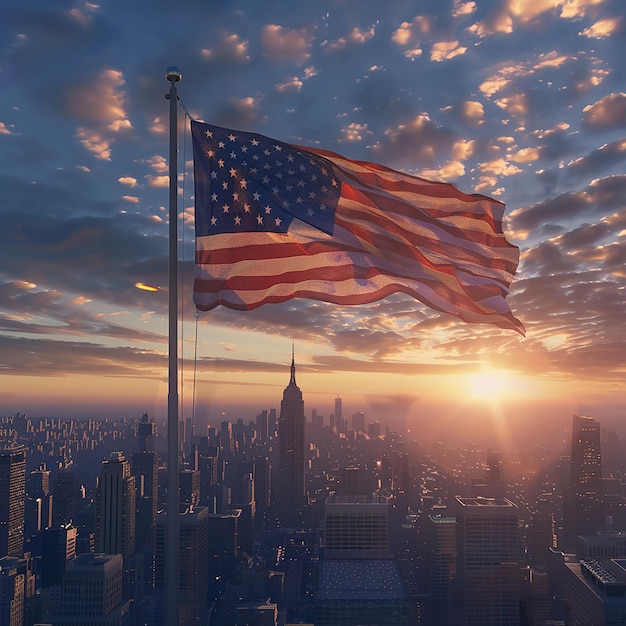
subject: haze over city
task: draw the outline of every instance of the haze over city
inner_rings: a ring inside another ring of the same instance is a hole
[[[167,385],[167,257],[168,115],[166,67],[181,68],[179,131],[182,401],[186,418],[194,411],[198,424],[252,418],[262,409],[276,406],[287,379],[293,341],[306,407],[328,415],[338,394],[347,410],[433,437],[514,440],[524,423],[538,436],[537,424],[568,428],[573,413],[593,415],[614,429],[623,415],[626,338],[624,334],[626,198],[626,111],[623,6],[615,0],[495,0],[491,2],[357,2],[103,3],[10,1],[4,5],[1,38],[0,158],[3,195],[0,240],[0,362],[3,414],[22,412],[35,416],[136,417],[145,411],[160,419],[165,414]],[[191,293],[194,233],[192,154],[186,110],[192,118],[374,162],[495,198],[506,205],[504,233],[520,250],[520,266],[506,301],[526,328],[526,337],[486,325],[467,324],[400,294],[370,305],[343,307],[301,299],[242,313],[221,308],[199,314],[197,328]]]

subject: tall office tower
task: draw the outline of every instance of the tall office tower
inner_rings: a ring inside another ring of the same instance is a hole
[[[130,475],[130,465],[121,452],[112,452],[108,460],[102,461],[102,470],[98,482],[96,500],[96,552],[108,554],[121,554],[126,557],[135,551],[135,513],[136,502],[135,477]]]
[[[223,514],[209,514],[208,519],[208,556],[209,570],[211,574],[209,583],[212,594],[216,594],[224,590],[224,585],[234,580],[236,569],[236,560],[239,553],[239,521],[241,514],[241,510],[232,510]]]
[[[298,509],[302,508],[305,503],[305,440],[304,435],[306,418],[305,418],[303,397],[300,388],[296,385],[294,356],[292,352],[291,372],[290,381],[284,391],[281,406],[278,429],[279,443],[279,506],[283,519],[288,526],[296,523]]]
[[[355,496],[360,494],[359,473],[359,467],[348,466],[340,469],[340,479],[339,488],[341,495],[348,496]]]
[[[123,600],[122,585],[122,557],[118,554],[88,554],[83,554],[68,562],[65,575],[62,581],[58,601],[48,608],[43,621],[55,624],[81,624],[115,626],[124,626],[129,623],[132,602]]]
[[[429,520],[429,529],[431,552],[431,567],[430,576],[433,605],[433,626],[453,626],[455,622],[451,605],[453,597],[452,586],[456,573],[456,518],[439,515],[430,515]]]
[[[193,506],[199,505],[200,497],[200,489],[201,475],[199,470],[194,470],[186,468],[180,470],[179,475],[179,500],[182,505]]]
[[[155,447],[154,438],[155,431],[154,427],[154,423],[149,417],[149,413],[144,413],[141,418],[137,423],[136,430],[136,436],[138,444],[138,451],[143,452],[154,451]]]
[[[602,512],[602,474],[600,424],[592,418],[573,415],[569,490],[564,505],[564,519],[566,546],[568,550],[573,550],[576,544],[576,537],[580,534],[594,534],[603,527]]]
[[[158,461],[156,452],[150,451],[140,451],[132,453],[131,460],[131,474],[135,477],[137,502],[136,507],[136,535],[135,544],[138,551],[143,550],[149,539],[150,528],[155,521],[158,505]]]
[[[359,432],[366,432],[365,423],[365,414],[362,412],[357,412],[352,415],[351,422],[352,430]]]
[[[206,507],[190,508],[179,516],[179,531],[180,535],[179,554],[180,563],[179,580],[179,626],[188,626],[208,623],[208,511]],[[158,603],[164,599],[165,579],[166,515],[161,513],[157,516],[155,562],[155,590]],[[164,612],[158,605],[154,621],[155,626],[163,626]]]
[[[45,462],[37,469],[32,471],[26,478],[25,528],[25,536],[29,537],[38,532],[48,527],[52,526],[52,496],[50,492],[50,471],[46,469]]]
[[[335,400],[335,411],[334,409],[335,424],[337,433],[342,433],[346,431],[345,425],[343,420],[342,407],[342,398],[338,397]]]
[[[228,421],[222,421],[220,427],[219,437],[221,449],[223,456],[228,458],[232,455],[234,451],[234,447],[232,423]]]
[[[457,568],[463,604],[462,617],[458,622],[467,626],[517,626],[519,622],[519,585],[521,550],[518,528],[518,507],[505,498],[463,498],[457,496]]]
[[[193,447],[194,428],[194,424],[192,418],[185,418],[185,424],[184,439],[182,439],[183,447],[184,454],[186,459],[191,459]]]
[[[312,409],[311,418],[311,423],[313,427],[316,432],[321,432],[323,428],[324,424],[324,418],[322,414],[318,414],[316,409]]]
[[[78,512],[78,506],[80,495],[80,486],[76,478],[74,465],[70,464],[60,468],[54,481],[52,509],[53,515],[53,525],[58,526],[76,521]]]
[[[271,408],[269,411],[268,420],[268,429],[270,438],[272,439],[275,437],[277,429],[277,413],[275,408]]]
[[[325,503],[325,558],[330,559],[384,559],[389,557],[388,536],[388,526],[389,504],[386,497],[362,496],[356,496],[329,496]]]
[[[379,421],[376,420],[369,423],[367,432],[370,439],[372,439],[380,437],[382,432],[381,425]]]
[[[389,558],[388,539],[388,518],[389,506],[387,498],[370,496],[330,496],[325,501],[325,553],[319,564],[319,572],[314,611],[314,621],[316,625],[327,626],[339,624],[353,626],[360,624],[394,625],[417,624],[417,602],[410,601],[398,561]]]
[[[267,441],[268,437],[268,410],[264,410],[257,415],[256,422],[256,427],[259,441],[263,442]]]
[[[9,556],[18,557],[22,555],[24,542],[25,488],[26,464],[26,449],[22,446],[0,450],[0,557]]]
[[[77,529],[70,524],[69,525],[44,529],[42,541],[41,576],[41,587],[45,589],[60,583],[66,571],[67,563],[75,558],[76,554],[76,549]]]
[[[25,576],[19,565],[19,559],[15,557],[3,556],[0,560],[0,624],[10,626],[22,626],[24,622],[25,594]]]
[[[256,510],[260,520],[262,521],[270,505],[272,485],[271,480],[271,465],[267,456],[258,456],[254,458],[253,465],[254,487]]]

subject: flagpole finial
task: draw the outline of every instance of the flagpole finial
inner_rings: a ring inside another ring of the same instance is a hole
[[[166,72],[166,79],[170,82],[179,82],[182,78],[182,72],[175,66],[170,66]]]

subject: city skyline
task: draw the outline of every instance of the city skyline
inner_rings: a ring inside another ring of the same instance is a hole
[[[468,435],[478,428],[491,429],[498,439],[512,439],[506,420],[553,420],[568,425],[572,414],[592,415],[608,425],[623,412],[626,344],[622,321],[626,288],[623,239],[626,232],[625,122],[626,98],[620,52],[626,26],[619,4],[609,0],[499,0],[483,5],[469,1],[398,3],[384,14],[376,3],[332,2],[299,7],[281,1],[268,6],[242,1],[226,7],[126,5],[11,3],[5,8],[0,63],[6,89],[0,112],[0,153],[5,191],[0,276],[0,364],[4,414],[24,412],[34,416],[136,417],[146,411],[160,420],[165,414],[167,386],[167,193],[168,115],[166,68],[174,64],[182,70],[179,146],[183,419],[194,409],[198,422],[219,423],[222,414],[251,420],[260,410],[278,406],[294,340],[299,383],[306,392],[306,415],[314,408],[328,416],[338,395],[343,398],[345,418],[361,410],[368,418],[394,421],[403,429]],[[491,326],[465,324],[398,294],[367,306],[341,307],[302,299],[243,313],[219,308],[195,319],[191,295],[193,252],[193,188],[190,138],[184,111],[198,119],[379,163],[420,176],[453,183],[462,191],[485,194],[505,203],[505,234],[521,251],[521,263],[507,302],[528,330],[526,338]]]

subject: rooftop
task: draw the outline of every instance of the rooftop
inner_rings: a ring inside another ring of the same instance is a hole
[[[321,600],[406,600],[407,598],[397,562],[393,560],[329,560],[320,562],[320,574],[317,598]]]

